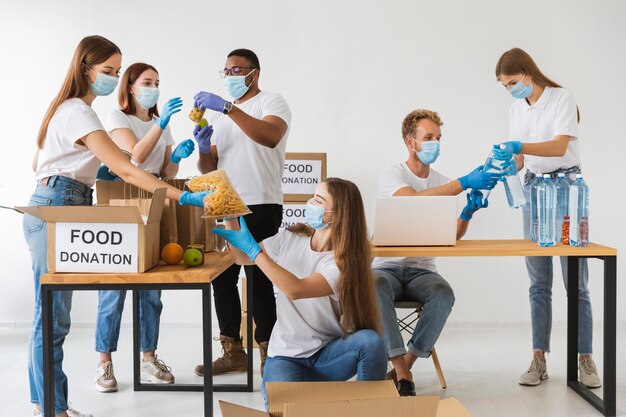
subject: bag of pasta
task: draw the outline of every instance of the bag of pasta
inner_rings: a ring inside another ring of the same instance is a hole
[[[193,178],[187,182],[187,187],[194,192],[211,190],[214,192],[207,195],[204,199],[204,206],[205,218],[215,218],[236,217],[244,215],[251,212],[233,187],[224,170],[216,170],[204,175]]]

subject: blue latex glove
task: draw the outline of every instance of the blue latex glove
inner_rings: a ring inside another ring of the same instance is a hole
[[[207,109],[219,112],[224,112],[224,105],[228,102],[219,96],[212,93],[201,91],[194,96],[194,106],[202,110]]]
[[[106,181],[111,181],[120,180],[119,176],[118,176],[113,173],[109,171],[108,167],[106,165],[102,164],[98,170],[97,172],[96,179]]]
[[[473,214],[480,209],[488,207],[488,199],[482,200],[483,194],[479,190],[473,190],[467,193],[467,203],[462,212],[460,216],[461,220],[468,221],[472,218]]]
[[[171,162],[176,163],[174,164],[179,164],[180,160],[189,157],[193,152],[195,148],[195,143],[190,139],[188,139],[178,144],[172,153],[170,158]]]
[[[182,99],[180,97],[176,97],[169,100],[164,106],[161,112],[161,116],[156,121],[160,128],[165,129],[169,122],[172,115],[176,113],[181,111],[183,103]]]
[[[261,251],[261,247],[256,241],[250,232],[244,218],[240,217],[240,231],[233,230],[217,229],[213,229],[212,232],[223,237],[230,244],[239,250],[243,252],[254,262],[255,259]]]
[[[503,161],[510,161],[514,155],[520,154],[522,149],[522,143],[519,141],[510,141],[500,144],[493,144],[493,153],[496,159]],[[501,145],[504,145],[504,149],[501,149]]]
[[[464,191],[469,188],[476,190],[481,189],[490,190],[494,188],[497,184],[500,179],[500,174],[489,172],[482,172],[483,166],[481,165],[468,174],[458,179]]]
[[[202,129],[200,125],[196,125],[193,132],[194,138],[198,144],[199,152],[202,153],[210,153],[211,145],[211,139],[213,132],[213,127],[210,125],[208,125],[203,128]]]
[[[179,203],[181,206],[186,205],[192,205],[203,208],[204,206],[204,199],[206,195],[213,193],[212,189],[207,191],[195,192],[191,192],[183,191],[179,199]]]

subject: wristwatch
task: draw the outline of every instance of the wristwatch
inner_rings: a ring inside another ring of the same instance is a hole
[[[227,114],[231,111],[234,106],[232,102],[226,102],[224,105],[223,110],[223,114]]]

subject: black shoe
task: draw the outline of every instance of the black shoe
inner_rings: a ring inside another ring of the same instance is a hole
[[[404,379],[398,380],[397,389],[401,397],[410,396],[416,396],[415,386],[413,381],[411,381]]]

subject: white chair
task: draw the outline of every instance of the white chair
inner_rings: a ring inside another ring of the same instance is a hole
[[[394,305],[396,309],[411,309],[410,313],[403,317],[398,316],[398,324],[401,331],[406,331],[410,336],[414,333],[415,324],[419,318],[423,307],[422,303],[415,301],[396,301]],[[435,347],[432,348],[431,356],[440,384],[444,390],[447,386],[438,358]]]

